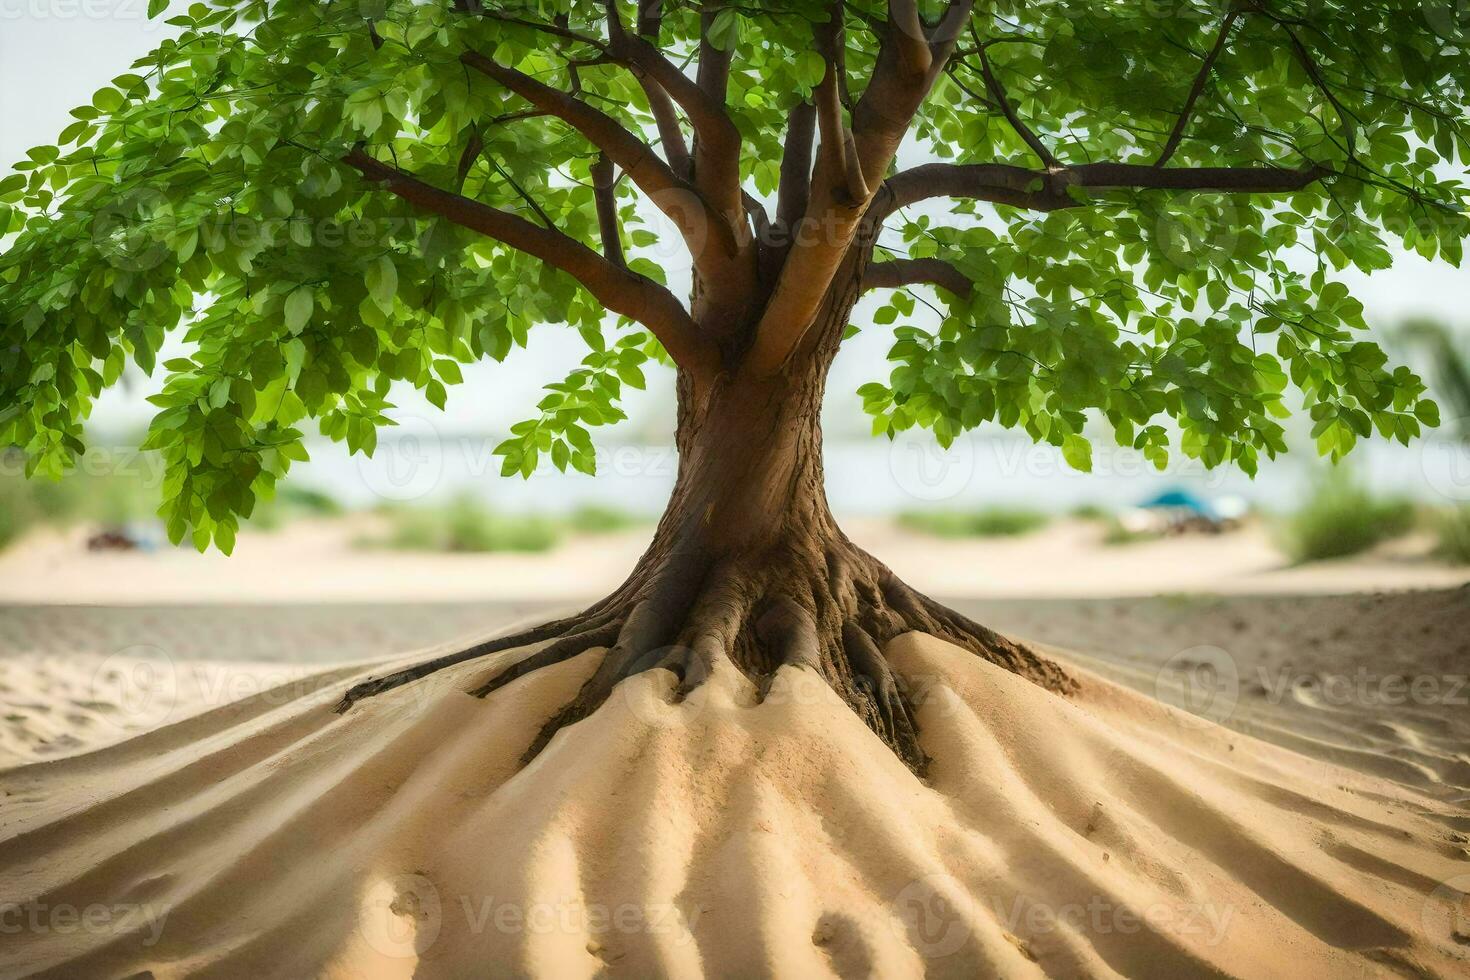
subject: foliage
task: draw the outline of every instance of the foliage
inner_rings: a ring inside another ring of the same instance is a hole
[[[539,324],[568,323],[588,342],[589,358],[500,449],[504,472],[529,475],[541,461],[592,470],[591,428],[619,420],[622,385],[642,386],[642,361],[665,356],[654,337],[609,316],[584,277],[467,228],[488,207],[575,249],[628,252],[619,283],[663,283],[677,241],[639,196],[651,156],[629,155],[613,191],[619,241],[600,241],[594,170],[605,147],[561,112],[536,111],[491,73],[470,70],[467,52],[560,91],[671,156],[638,73],[601,54],[611,7],[631,22],[634,4],[566,0],[442,3],[391,0],[225,0],[170,9],[177,33],[78,108],[55,144],[33,148],[0,185],[0,337],[0,443],[22,447],[29,472],[58,476],[82,450],[82,419],[130,360],[165,379],[146,446],[165,455],[164,514],[170,538],[231,550],[238,524],[305,453],[305,426],[367,454],[392,416],[391,389],[410,384],[442,407],[465,362],[503,358]],[[975,285],[963,296],[940,289],[937,329],[913,319],[929,288],[896,290],[875,317],[895,333],[890,379],[861,389],[878,433],[925,425],[946,445],[964,430],[992,421],[1061,447],[1073,467],[1090,468],[1089,416],[1163,468],[1172,447],[1211,466],[1230,461],[1248,471],[1285,448],[1281,423],[1299,394],[1320,452],[1337,459],[1374,432],[1406,442],[1439,418],[1419,379],[1362,337],[1362,309],[1335,273],[1386,267],[1391,240],[1428,257],[1460,262],[1467,160],[1465,31],[1455,4],[1282,2],[1134,4],[989,0],[967,14],[952,60],[912,116],[908,147],[956,164],[998,163],[1028,177],[1000,203],[962,197],[901,210],[878,255],[944,259]],[[720,110],[739,135],[738,175],[753,198],[768,202],[778,187],[787,114],[843,67],[858,130],[866,83],[886,70],[879,37],[897,38],[881,0],[847,2],[843,58],[825,58],[813,40],[828,18],[825,0],[698,6],[667,0],[657,41],[678,65],[733,59]],[[1192,166],[1307,174],[1299,189],[1272,195],[1160,189],[1161,175]],[[456,195],[454,208],[419,208],[364,174],[367,160]],[[1152,166],[1131,186],[1086,185],[1081,165],[1099,159]],[[168,332],[182,332],[189,354],[156,364]],[[923,2],[930,21],[968,5]]]
[[[1416,509],[1410,502],[1399,499],[1380,499],[1345,470],[1334,469],[1317,480],[1306,503],[1288,518],[1282,528],[1282,541],[1290,557],[1299,563],[1347,556],[1365,551],[1382,542],[1403,535],[1414,526]]]
[[[390,527],[386,537],[365,537],[357,543],[362,547],[417,551],[464,553],[502,552],[542,552],[550,550],[558,541],[558,531],[553,523],[542,518],[496,514],[470,496],[460,496],[444,506],[396,507],[385,511]]]
[[[913,511],[899,515],[899,524],[909,529],[943,538],[1020,536],[1039,529],[1049,522],[1048,514],[1022,508],[995,507],[974,511]]]

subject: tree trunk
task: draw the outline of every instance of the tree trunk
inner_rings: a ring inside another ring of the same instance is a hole
[[[824,488],[820,418],[826,375],[857,294],[861,271],[855,266],[811,330],[788,370],[763,378],[733,369],[702,385],[680,375],[677,443],[681,463],[675,488],[649,548],[622,587],[578,616],[499,639],[357,686],[347,693],[338,709],[451,665],[515,646],[552,641],[472,693],[482,697],[519,677],[602,645],[609,652],[575,699],[547,724],[526,754],[536,755],[557,731],[597,710],[621,680],[650,669],[668,669],[680,679],[679,697],[703,683],[718,660],[727,659],[764,691],[783,665],[814,671],[916,772],[925,768],[908,696],[881,653],[890,639],[909,630],[936,634],[1056,691],[1067,692],[1073,683],[1057,665],[913,591],[843,534],[830,513]]]

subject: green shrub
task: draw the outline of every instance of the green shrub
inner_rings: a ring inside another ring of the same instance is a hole
[[[1437,518],[1437,546],[1436,553],[1447,560],[1457,564],[1470,564],[1470,505],[1440,513]]]
[[[1344,471],[1334,469],[1325,477],[1317,481],[1307,502],[1285,522],[1282,532],[1283,545],[1293,560],[1299,563],[1346,556],[1362,552],[1382,542],[1406,534],[1415,522],[1415,508],[1409,501],[1379,498]]]
[[[1041,512],[1020,508],[1002,508],[998,507],[972,512],[948,511],[928,511],[906,512],[899,515],[899,524],[907,529],[945,538],[1012,536],[1022,535],[1039,529],[1048,523],[1049,517]]]
[[[1088,503],[1076,506],[1068,513],[1071,517],[1078,520],[1093,521],[1102,521],[1110,519],[1112,515],[1110,511],[1101,505]]]
[[[468,553],[499,552],[545,552],[557,544],[560,536],[554,523],[543,518],[523,515],[515,516],[496,514],[471,497],[461,497],[442,507],[391,508],[383,512],[391,524],[386,537],[360,539],[357,543],[363,547],[401,550]]]
[[[625,530],[643,523],[639,518],[622,510],[599,505],[588,504],[578,507],[567,517],[566,524],[574,531],[584,534],[602,534]]]
[[[274,497],[268,500],[259,501],[250,519],[251,526],[259,530],[277,530],[291,521],[303,518],[325,518],[341,516],[345,511],[340,502],[325,492],[286,483],[279,487]]]
[[[0,549],[7,546],[32,529],[45,525],[64,527],[86,522],[113,525],[152,518],[156,504],[156,489],[150,487],[145,475],[154,471],[139,463],[116,473],[90,473],[83,469],[70,470],[59,481],[42,477],[27,479],[21,474],[19,460],[12,457],[5,459],[6,470],[0,477]]]

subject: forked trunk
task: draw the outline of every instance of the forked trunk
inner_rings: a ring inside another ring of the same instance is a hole
[[[830,513],[824,489],[820,418],[826,375],[857,294],[858,271],[853,269],[848,289],[838,291],[787,370],[770,377],[733,369],[702,385],[680,376],[677,442],[681,462],[675,489],[648,550],[621,588],[582,614],[511,637],[506,637],[360,685],[347,693],[341,707],[457,663],[513,646],[550,641],[473,693],[483,696],[526,674],[602,645],[609,650],[575,699],[548,723],[526,754],[533,757],[557,731],[597,710],[620,681],[649,669],[668,669],[679,678],[678,697],[703,683],[717,663],[726,659],[765,692],[781,667],[809,670],[822,677],[909,766],[920,772],[927,762],[918,741],[909,695],[889,667],[882,651],[891,638],[907,631],[938,634],[1056,691],[1068,691],[1073,683],[1057,665],[918,594],[845,537]]]

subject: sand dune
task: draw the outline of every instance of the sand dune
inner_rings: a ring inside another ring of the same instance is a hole
[[[516,682],[482,702],[460,694],[498,665],[485,661],[388,694],[340,718],[329,711],[344,682],[363,668],[338,668],[89,754],[0,773],[0,904],[23,928],[6,938],[3,976],[297,977],[642,976],[1251,976],[1463,975],[1470,969],[1468,813],[1418,791],[1271,746],[1160,704],[1084,671],[1081,693],[1065,701],[929,637],[906,636],[889,648],[895,666],[920,695],[919,719],[932,769],[918,780],[812,675],[785,669],[762,705],[742,678],[723,673],[688,701],[669,704],[670,675],[658,672],[628,681],[601,712],[563,733],[526,769],[515,764],[539,725],[595,667],[596,652]]]

